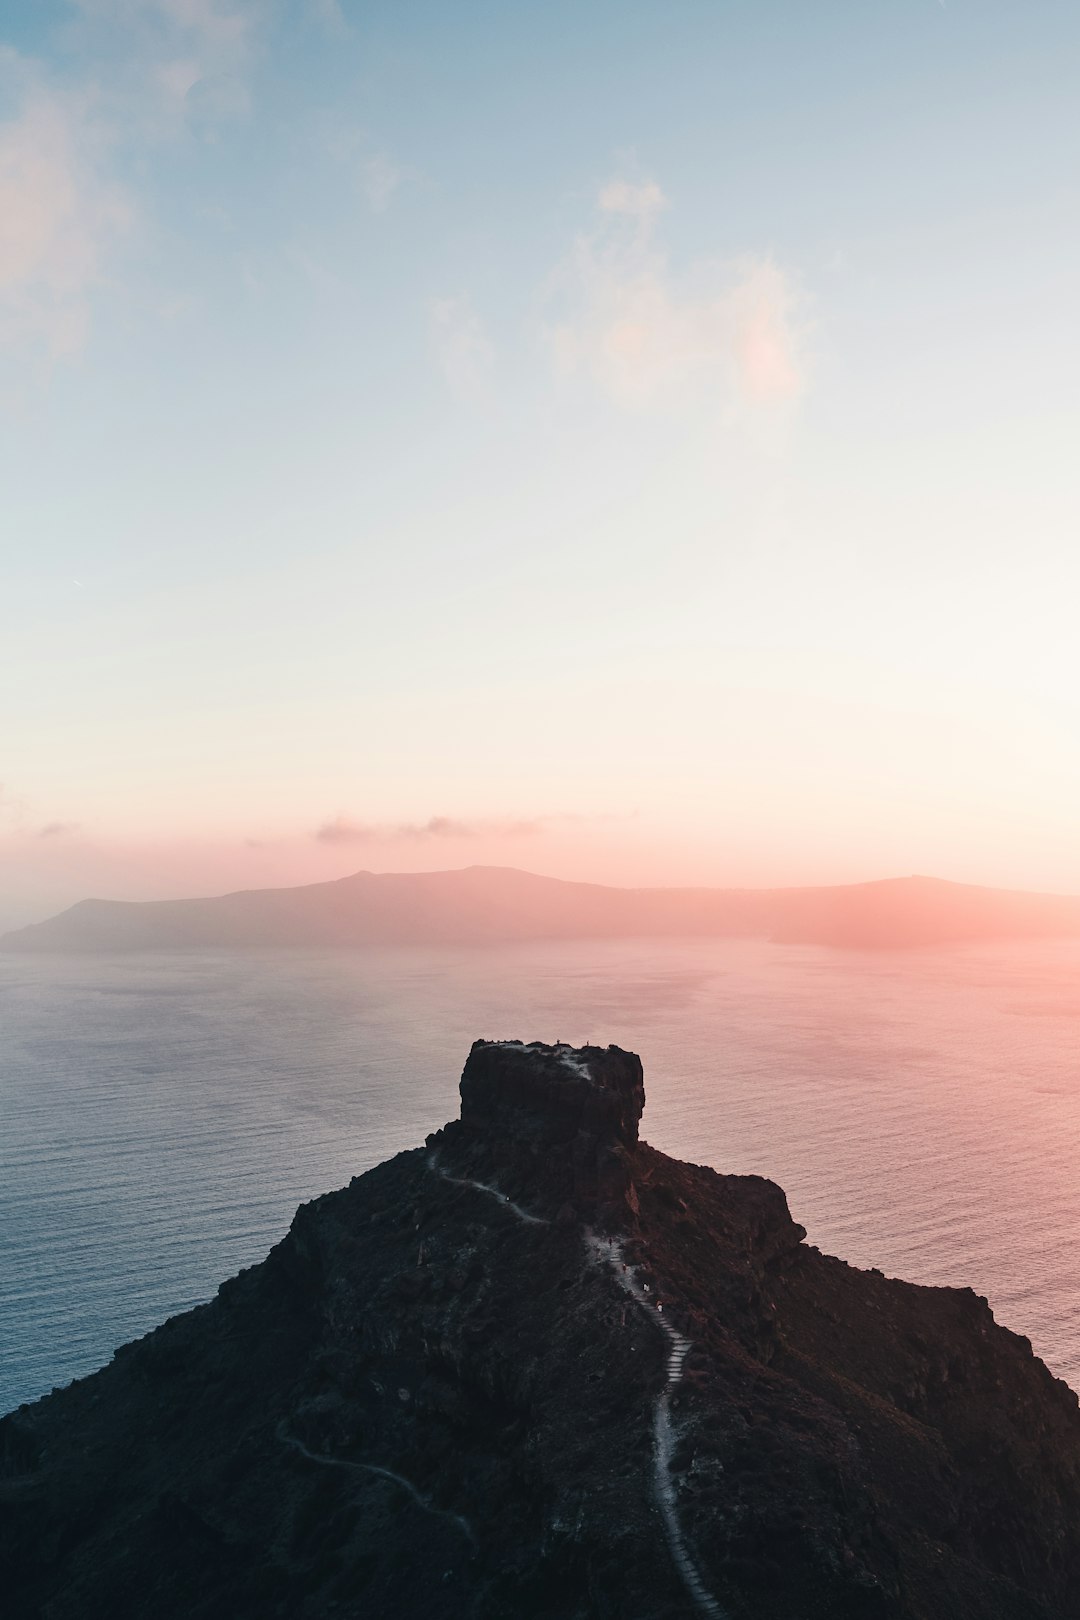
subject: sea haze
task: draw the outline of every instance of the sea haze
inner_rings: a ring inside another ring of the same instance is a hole
[[[642,1054],[646,1077],[645,1137],[671,1155],[780,1181],[811,1242],[852,1262],[925,1283],[969,1285],[988,1296],[1000,1322],[1028,1335],[1054,1371],[1080,1387],[1080,941],[862,954],[740,940],[649,940],[472,948],[196,951],[101,957],[0,956],[0,1411],[100,1366],[117,1345],[211,1295],[222,1278],[259,1259],[284,1232],[297,1203],[339,1185],[457,1115],[457,1075],[475,1036],[619,1043]]]

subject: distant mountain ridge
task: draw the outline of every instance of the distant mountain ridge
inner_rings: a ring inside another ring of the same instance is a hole
[[[133,902],[87,899],[51,919],[0,936],[1,950],[25,952],[135,951],[184,947],[433,944],[477,944],[552,939],[700,936],[758,936],[779,942],[824,944],[841,948],[902,948],[969,940],[1080,936],[1080,897],[993,889],[914,876],[847,885],[777,889],[621,888],[545,877],[512,868],[475,866],[448,871],[380,874],[362,871],[338,880],[290,888],[240,891],[212,898]]]

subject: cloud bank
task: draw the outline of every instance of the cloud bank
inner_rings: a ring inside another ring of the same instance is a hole
[[[484,837],[531,837],[542,831],[546,818],[523,819],[465,820],[444,816],[434,816],[425,822],[365,823],[339,816],[322,824],[313,835],[318,842],[326,844],[357,844],[470,839]]]

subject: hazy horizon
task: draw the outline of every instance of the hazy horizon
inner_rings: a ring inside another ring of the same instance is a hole
[[[152,861],[134,869],[127,850],[121,863],[102,863],[101,872],[115,876],[116,891],[99,890],[76,893],[58,886],[56,903],[35,909],[32,903],[0,896],[0,934],[54,917],[83,900],[150,901],[212,899],[236,893],[341,882],[355,876],[399,876],[448,875],[477,870],[501,871],[560,882],[591,884],[629,890],[698,889],[766,891],[792,889],[842,888],[919,882],[937,885],[978,888],[1009,894],[1070,896],[1074,891],[1035,888],[1009,884],[982,884],[940,873],[882,872],[819,882],[782,881],[777,883],[699,882],[690,877],[677,880],[644,882],[595,876],[585,872],[544,871],[537,865],[509,861],[466,860],[453,864],[439,863],[436,855],[425,864],[383,866],[349,865],[346,869],[303,876],[286,876],[261,882],[227,883],[212,889],[199,887],[197,877],[183,877],[168,862],[157,868]],[[223,877],[229,868],[227,850],[220,869]]]
[[[1080,936],[1080,896],[968,885],[926,874],[889,875],[847,884],[773,887],[613,885],[568,880],[515,866],[474,863],[464,866],[379,872],[363,868],[312,884],[243,888],[206,895],[153,895],[147,900],[116,904],[116,896],[86,896],[78,904],[0,931],[0,948],[20,952],[131,952],[183,948],[427,946],[438,942],[471,946],[492,940],[758,938],[781,944],[820,944],[843,950],[892,950]]]

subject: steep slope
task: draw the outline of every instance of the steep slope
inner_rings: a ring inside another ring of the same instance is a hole
[[[119,1352],[107,1369],[0,1421],[0,1582],[12,1620],[325,1618],[346,1615],[575,1619],[709,1615],[740,1620],[1068,1620],[1080,1589],[1080,1414],[1075,1396],[969,1291],[924,1289],[854,1270],[806,1245],[776,1185],[676,1162],[637,1140],[644,1093],[639,1060],[618,1049],[476,1043],[462,1078],[462,1118],[400,1156],[302,1209],[267,1261],[223,1285],[216,1299]]]
[[[1080,935],[1080,898],[1004,891],[917,877],[829,887],[761,890],[689,888],[628,889],[558,880],[508,868],[470,867],[462,870],[424,873],[357,873],[337,881],[283,889],[242,891],[212,898],[143,902],[85,900],[56,917],[0,937],[0,950],[26,952],[139,950],[196,946],[283,946],[397,944],[466,944],[545,939],[748,935],[853,948],[906,947],[964,940]]]

